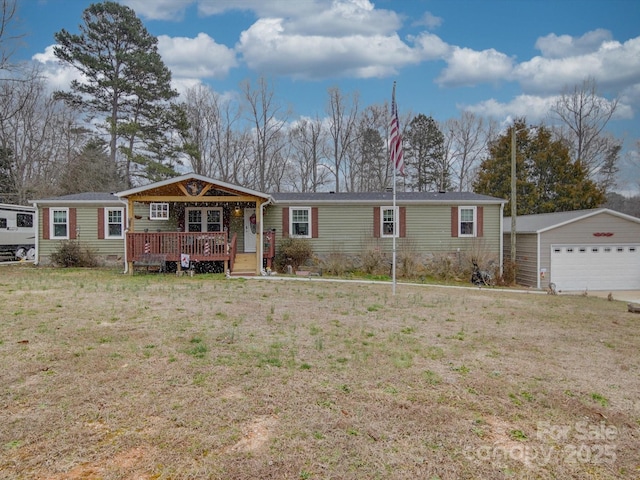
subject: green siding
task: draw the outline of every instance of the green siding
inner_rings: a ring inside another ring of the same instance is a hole
[[[76,212],[77,241],[83,248],[87,248],[93,251],[104,261],[123,261],[124,253],[124,239],[98,239],[98,207],[94,206],[78,206],[69,208],[75,208]],[[39,261],[43,263],[49,263],[50,255],[58,249],[60,245],[65,240],[47,240],[43,239],[43,208],[38,209],[38,215]],[[109,205],[103,208],[121,208],[123,205]],[[100,221],[104,221],[103,216]]]
[[[451,205],[406,205],[406,237],[398,240],[398,246],[407,241],[419,252],[425,254],[446,253],[477,248],[480,242],[483,248],[498,259],[500,255],[500,205],[485,205],[483,210],[484,214],[484,229],[482,238],[451,237]],[[315,253],[320,255],[336,251],[351,255],[361,253],[362,249],[374,241],[391,250],[393,238],[373,238],[373,225],[374,205],[320,205],[318,209],[318,238],[310,239]],[[265,228],[276,230],[278,239],[282,238],[282,209],[290,206],[273,206],[268,209],[265,218]],[[291,205],[304,207],[308,205]]]

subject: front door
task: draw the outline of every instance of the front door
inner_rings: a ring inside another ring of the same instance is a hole
[[[257,231],[256,230],[257,225],[256,218],[256,208],[244,208],[244,252],[248,253],[251,252],[256,252]]]

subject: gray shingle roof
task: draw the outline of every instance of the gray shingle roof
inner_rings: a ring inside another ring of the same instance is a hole
[[[380,204],[393,202],[393,192],[346,192],[332,193],[328,192],[288,193],[279,192],[270,194],[276,203],[298,203],[302,202],[310,204],[329,203],[373,203]],[[445,203],[449,204],[476,203],[498,204],[506,202],[504,200],[494,197],[467,192],[397,192],[396,199],[398,203]]]
[[[106,202],[113,202],[122,203],[116,195],[112,193],[102,192],[83,192],[85,193],[70,194],[57,197],[53,197],[42,199],[32,201],[32,202],[43,203],[53,202],[57,203],[68,202],[74,203],[79,202],[95,203]]]

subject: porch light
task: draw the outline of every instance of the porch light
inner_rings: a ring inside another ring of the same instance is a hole
[[[237,202],[234,209],[234,211],[235,215],[239,216],[241,211],[240,206]]]

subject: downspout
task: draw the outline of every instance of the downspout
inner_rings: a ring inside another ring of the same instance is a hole
[[[34,265],[38,265],[39,263],[39,212],[38,205],[36,201],[31,201],[32,204],[36,210],[35,213],[34,224],[34,228],[35,252]]]
[[[271,196],[267,201],[261,204],[260,209],[261,209],[260,214],[261,221],[260,230],[260,238],[258,252],[259,250],[259,260],[260,270],[261,274],[264,270],[263,265],[264,258],[263,260],[264,240],[264,222],[265,224],[264,215],[264,207],[265,207],[271,204],[273,200]]]
[[[124,269],[123,274],[129,273],[128,263],[127,258],[128,258],[127,251],[127,235],[129,231],[129,214],[130,214],[128,206],[128,202],[120,200],[122,204],[123,202],[125,213],[124,218],[126,223],[126,227],[124,231],[124,236],[123,240],[124,244]]]

